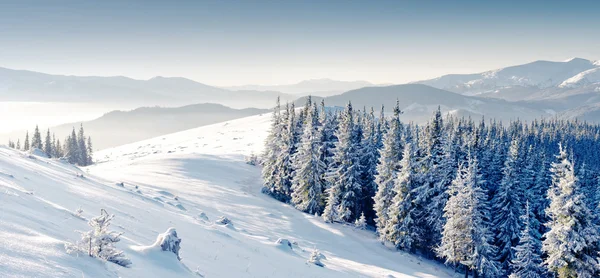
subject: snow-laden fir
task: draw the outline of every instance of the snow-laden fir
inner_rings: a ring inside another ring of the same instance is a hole
[[[501,122],[458,118],[450,115],[444,118],[439,108],[426,125],[402,124],[398,101],[392,117],[377,121],[367,109],[355,110],[350,101],[343,111],[319,111],[308,97],[304,109],[296,110],[287,104],[281,116],[280,105],[276,106],[266,145],[268,149],[263,162],[265,166],[283,165],[263,172],[264,192],[278,200],[290,203],[290,195],[279,189],[292,181],[302,189],[291,194],[292,204],[302,211],[307,211],[303,204],[322,204],[325,195],[323,212],[312,208],[308,212],[322,217],[325,222],[349,225],[365,222],[375,230],[381,243],[396,249],[445,263],[468,276],[471,271],[474,276],[493,277],[542,277],[549,274],[559,277],[596,277],[600,275],[599,258],[600,253],[598,217],[591,213],[599,210],[598,178],[600,159],[593,150],[600,148],[600,126],[575,121],[545,120],[528,123],[515,121],[505,126]],[[314,121],[315,113],[321,113],[320,118],[335,118],[333,126]],[[319,149],[332,154],[330,161],[317,154]],[[313,134],[332,134],[334,137],[317,137]],[[568,146],[569,158],[563,146]]]

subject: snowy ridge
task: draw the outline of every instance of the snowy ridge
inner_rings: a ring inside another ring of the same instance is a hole
[[[580,73],[562,82],[558,87],[565,88],[573,88],[587,85],[600,82],[600,67],[594,68]]]
[[[97,154],[98,164],[82,170],[62,162],[31,155],[0,146],[0,276],[107,277],[213,277],[451,277],[451,271],[443,266],[405,253],[391,251],[379,244],[372,233],[340,225],[325,224],[320,218],[305,214],[260,193],[260,168],[246,164],[244,157],[261,151],[271,115],[261,115],[202,127],[107,150]],[[70,255],[65,252],[64,243],[78,241],[79,235],[75,230],[88,231],[87,220],[98,215],[102,207],[115,216],[111,229],[125,234],[117,245],[133,261],[131,267],[125,268],[81,255]],[[157,236],[173,226],[182,240],[180,253],[182,260],[178,261],[175,254],[161,251],[153,245]],[[325,258],[321,260],[325,267],[307,263],[314,249],[319,249]],[[281,251],[277,239],[286,239],[293,244],[291,250]],[[215,222],[223,215],[232,221],[225,226]],[[80,217],[76,211],[80,207],[84,210]]]
[[[433,79],[415,82],[432,86],[438,88],[469,95],[475,95],[489,92],[499,88],[518,86],[530,87],[532,86],[540,89],[558,86],[567,79],[585,71],[599,66],[598,62],[594,62],[580,58],[574,58],[561,62],[545,61],[537,61],[525,64],[492,70],[476,74],[456,74],[443,76]]]

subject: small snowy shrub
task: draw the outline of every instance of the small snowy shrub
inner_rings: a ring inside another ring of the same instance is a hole
[[[364,215],[364,213],[362,213],[359,219],[356,220],[354,224],[357,229],[364,230],[366,229],[366,219]]]
[[[117,185],[115,186],[124,187],[124,183],[123,182],[119,182],[115,184]]]
[[[311,253],[311,255],[307,262],[321,267],[324,267],[324,265],[321,261],[322,257],[323,257],[321,253],[316,249]]]
[[[208,221],[209,219],[205,212],[201,212],[198,217],[201,219],[204,219],[202,220]]]
[[[253,152],[251,155],[246,157],[246,159],[245,159],[247,164],[254,166],[260,165],[260,158],[256,155]]]
[[[84,212],[82,208],[80,206],[76,211],[76,216],[81,217],[81,214]]]
[[[122,233],[108,230],[111,221],[114,217],[114,215],[110,215],[103,209],[101,209],[101,215],[93,218],[87,223],[93,229],[87,232],[81,232],[82,236],[81,240],[74,244],[66,244],[66,249],[68,253],[86,253],[90,256],[104,260],[126,267],[130,265],[131,261],[127,258],[123,252],[115,248],[114,244],[120,241],[120,237]]]
[[[226,225],[232,225],[231,219],[230,221],[227,217],[224,216],[221,216],[216,222],[217,224]]]
[[[176,255],[178,260],[181,260],[179,253],[181,240],[178,236],[176,231],[175,228],[169,228],[165,233],[161,234],[159,234],[156,241],[155,246],[160,246],[162,251],[172,252]]]

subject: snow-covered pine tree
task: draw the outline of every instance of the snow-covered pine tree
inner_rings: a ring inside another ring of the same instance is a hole
[[[67,153],[67,156],[69,163],[74,164],[78,164],[79,160],[81,157],[78,144],[78,140],[77,135],[75,131],[75,128],[73,127],[71,135],[65,143],[67,147],[66,149]]]
[[[28,151],[30,147],[29,136],[28,132],[27,130],[24,142],[23,149],[24,151]]]
[[[423,251],[430,253],[433,249],[439,243],[445,221],[444,212],[444,208],[448,198],[447,190],[452,181],[447,174],[450,170],[446,168],[451,164],[446,161],[449,157],[445,152],[445,137],[443,133],[444,127],[440,107],[438,107],[431,121],[426,128],[424,142],[426,155],[423,162],[423,181],[418,187],[414,189],[414,196],[417,207],[417,221],[422,230],[424,231],[422,239],[425,245]]]
[[[87,165],[89,165],[93,164],[93,152],[92,141],[90,136],[88,136],[87,141],[87,154],[88,158],[87,161]]]
[[[53,157],[53,152],[52,143],[50,135],[50,131],[48,128],[44,144],[44,149],[43,147],[44,152],[49,156],[47,157]]]
[[[373,198],[377,191],[377,185],[375,182],[375,176],[377,172],[376,168],[378,159],[378,152],[376,138],[376,121],[373,110],[372,108],[369,114],[364,113],[363,118],[362,140],[360,142],[360,154],[361,180],[360,182],[362,186],[362,210],[369,222],[373,220],[374,216],[373,205]]]
[[[335,202],[327,203],[325,211],[329,214],[336,214],[338,221],[350,222],[359,217],[361,198],[360,169],[358,148],[359,144],[354,125],[354,113],[351,103],[349,102],[342,116],[336,135],[338,141],[334,150],[333,167],[328,174],[329,181],[333,190],[328,190],[328,201],[333,200],[337,200],[337,206],[335,206]],[[339,196],[330,196],[335,193]],[[328,216],[324,218],[329,220]]]
[[[291,185],[293,177],[293,170],[292,159],[296,151],[296,130],[295,132],[296,125],[294,105],[286,105],[286,110],[281,123],[283,125],[280,144],[280,150],[276,158],[274,168],[275,166],[275,176],[273,182],[272,194],[274,198],[287,203],[291,197]]]
[[[17,150],[21,150],[21,146],[20,139],[17,139],[17,141],[15,147]]]
[[[60,158],[64,156],[64,153],[63,148],[59,139],[56,139],[55,147],[54,149],[56,153],[55,152],[55,157],[59,157]]]
[[[125,267],[131,265],[131,261],[126,257],[124,253],[116,248],[114,244],[120,241],[121,233],[109,230],[110,223],[114,216],[115,215],[110,215],[103,209],[101,209],[101,215],[93,218],[87,223],[93,229],[89,231],[81,233],[82,237],[80,241],[74,244],[66,244],[67,253],[81,252],[93,257],[108,261]]]
[[[390,242],[400,249],[407,251],[413,251],[413,243],[417,240],[418,234],[416,230],[417,226],[414,220],[414,208],[412,195],[412,191],[416,185],[419,178],[416,170],[418,167],[413,154],[413,148],[411,143],[407,143],[404,147],[403,156],[400,162],[400,172],[394,181],[393,196],[388,213],[388,220],[380,235],[384,237],[386,241]]]
[[[384,231],[388,221],[388,211],[394,197],[393,188],[402,154],[403,149],[402,144],[402,134],[403,128],[400,119],[401,112],[399,106],[399,101],[397,101],[394,111],[393,117],[389,121],[389,130],[383,136],[383,146],[380,151],[379,162],[376,168],[377,174],[375,177],[375,182],[377,185],[377,191],[374,199],[375,223],[381,242],[386,241]]]
[[[362,230],[366,230],[367,226],[367,221],[364,212],[362,212],[360,218],[356,219],[354,224],[355,228]]]
[[[43,147],[42,144],[41,134],[37,125],[36,126],[33,136],[32,137],[31,144],[31,148],[35,148],[41,150],[42,150]]]
[[[339,203],[340,191],[339,184],[331,184],[331,186],[327,188],[325,192],[326,198],[326,205],[323,212],[321,216],[325,222],[330,223],[337,221],[339,217],[337,209]]]
[[[530,208],[529,201],[526,202],[525,212],[521,217],[524,227],[520,235],[519,243],[515,248],[514,246],[515,256],[511,262],[512,268],[512,275],[516,278],[539,278],[544,277],[544,270],[542,266],[541,253],[541,246],[540,235],[536,227],[532,227],[532,221],[535,221],[535,217]]]
[[[559,149],[558,161],[552,164],[551,169],[552,175],[552,184],[547,194],[551,205],[545,210],[550,221],[545,224],[549,230],[544,236],[542,248],[546,255],[544,264],[550,272],[561,278],[583,278],[598,277],[600,273],[600,266],[598,260],[599,245],[600,238],[598,224],[593,222],[591,212],[587,207],[584,198],[580,190],[573,166],[567,157],[567,153],[560,144]]]
[[[265,147],[262,156],[263,165],[262,172],[263,183],[264,187],[263,191],[268,194],[273,194],[276,175],[276,162],[281,150],[281,143],[283,130],[283,126],[281,122],[280,108],[280,98],[277,96],[277,101],[273,111],[270,130],[265,141]]]
[[[460,165],[457,175],[448,190],[449,198],[444,209],[445,222],[442,234],[441,243],[436,249],[438,256],[445,258],[447,263],[459,263],[465,266],[466,276],[471,269],[476,274],[481,274],[485,277],[497,277],[499,273],[499,266],[493,259],[495,248],[491,245],[492,235],[490,231],[488,199],[486,190],[482,188],[481,176],[477,160],[469,154],[467,161],[468,166]]]
[[[508,155],[503,168],[503,176],[500,185],[492,199],[493,225],[495,229],[495,241],[498,248],[498,260],[502,263],[504,271],[508,271],[510,262],[514,257],[514,252],[513,248],[517,245],[521,228],[521,224],[519,220],[520,215],[522,215],[523,207],[522,199],[524,192],[522,187],[521,172],[518,164],[520,147],[518,138],[513,138]]]
[[[306,121],[304,125],[304,130],[299,148],[294,158],[294,164],[295,174],[292,183],[292,189],[291,200],[295,207],[300,210],[312,214],[321,213],[324,206],[323,192],[326,186],[324,178],[326,171],[326,166],[319,156],[319,151],[321,147],[321,140],[318,117],[318,111],[316,105],[312,105],[312,109],[306,110]]]
[[[89,157],[88,156],[86,142],[86,137],[85,137],[83,125],[81,123],[80,128],[78,133],[77,142],[77,147],[79,151],[79,156],[77,160],[77,164],[81,166],[87,166],[88,164]]]
[[[459,171],[455,179],[448,190],[449,198],[444,209],[444,214],[446,222],[443,228],[441,242],[439,246],[436,250],[438,256],[445,259],[446,263],[459,263],[465,266],[468,271],[472,266],[471,256],[474,250],[473,241],[470,231],[472,227],[471,206],[470,201],[467,197],[467,184],[471,182],[470,172],[461,164],[459,167]]]

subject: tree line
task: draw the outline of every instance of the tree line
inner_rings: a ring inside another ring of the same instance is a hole
[[[77,133],[74,127],[73,128],[71,134],[65,138],[62,143],[56,138],[54,133],[51,134],[50,129],[47,130],[44,141],[37,125],[30,139],[29,132],[27,130],[23,143],[19,139],[15,142],[9,139],[8,146],[12,148],[24,151],[28,151],[33,149],[37,149],[45,153],[50,158],[63,158],[67,159],[69,163],[75,164],[81,166],[87,166],[93,164],[93,147],[91,137],[86,137],[83,126],[81,125]]]
[[[295,109],[293,104],[280,108],[279,99],[273,113],[271,127],[262,156],[264,188],[263,192],[302,211],[322,217],[326,222],[357,223],[365,221],[375,228],[380,241],[398,249],[443,261],[468,275],[492,277],[598,277],[600,273],[599,255],[600,247],[599,204],[600,126],[577,121],[557,120],[538,120],[528,123],[517,120],[506,124],[492,120],[475,120],[442,115],[439,107],[428,123],[422,126],[401,121],[401,111],[397,102],[390,117],[385,117],[383,106],[377,118],[373,109],[356,111],[349,102],[343,111],[330,111],[322,101],[320,107],[309,98],[303,109]]]

